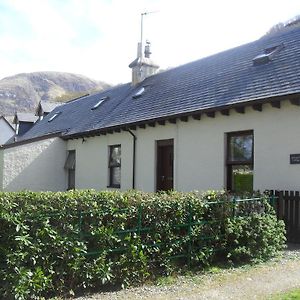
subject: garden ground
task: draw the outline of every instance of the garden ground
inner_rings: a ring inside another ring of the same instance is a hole
[[[288,249],[283,252],[281,256],[270,261],[253,266],[246,266],[228,269],[212,268],[207,272],[200,274],[193,274],[184,276],[163,278],[158,280],[156,284],[148,285],[144,285],[140,287],[127,289],[115,292],[101,293],[78,298],[77,300],[119,300],[124,299],[129,300],[148,299],[155,300],[174,299],[178,300],[207,299],[270,299],[271,295],[300,287],[300,245],[289,245]]]

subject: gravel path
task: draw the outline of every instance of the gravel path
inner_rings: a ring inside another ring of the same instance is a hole
[[[124,299],[129,300],[135,300],[146,299],[157,300],[174,299],[178,300],[209,299],[266,299],[272,294],[295,288],[300,288],[300,246],[291,246],[284,252],[281,257],[265,263],[252,267],[247,266],[228,270],[217,270],[208,274],[203,274],[179,277],[173,280],[172,284],[165,284],[161,286],[155,285],[145,285],[138,288],[134,288],[108,293],[101,293],[90,296],[77,298],[77,300],[120,300]]]

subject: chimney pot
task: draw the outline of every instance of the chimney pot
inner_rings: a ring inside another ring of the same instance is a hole
[[[150,58],[150,56],[152,53],[150,49],[150,47],[151,43],[148,41],[146,41],[146,43],[144,53],[146,58]]]

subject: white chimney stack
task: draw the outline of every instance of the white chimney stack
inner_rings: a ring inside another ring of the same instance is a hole
[[[159,68],[159,66],[153,62],[150,58],[151,53],[150,48],[150,42],[146,40],[146,43],[144,51],[144,55],[143,56],[142,45],[143,44],[139,43],[138,44],[137,58],[128,66],[132,69],[132,85],[135,85],[141,82],[146,78],[156,73]]]

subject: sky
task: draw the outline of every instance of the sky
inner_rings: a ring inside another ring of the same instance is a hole
[[[266,33],[274,25],[283,22],[300,14],[300,0],[208,0],[46,0],[0,0],[0,78],[10,76],[19,73],[39,71],[57,71],[81,74],[91,78],[113,84],[124,83],[131,80],[131,70],[127,67],[136,57],[137,43],[140,39],[141,12],[154,12],[144,17],[143,37],[151,42],[152,58],[163,69],[174,67],[204,57],[256,40]]]

